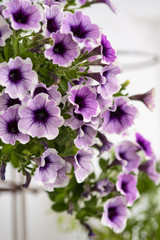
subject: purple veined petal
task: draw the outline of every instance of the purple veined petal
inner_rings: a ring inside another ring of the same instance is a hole
[[[74,110],[73,109],[69,112],[66,113],[69,114],[71,117],[70,118],[65,120],[64,125],[65,126],[67,127],[68,126],[72,129],[74,130],[80,128],[84,122],[83,121],[83,116],[80,114],[76,114]]]
[[[96,191],[98,191],[102,197],[104,197],[110,194],[112,190],[113,190],[115,185],[106,178],[104,179],[103,179],[97,182],[96,187]]]
[[[110,108],[112,105],[112,98],[104,99],[101,94],[97,94],[97,98],[96,99],[99,104],[100,109],[103,111]]]
[[[155,88],[152,88],[152,89],[145,93],[141,94],[134,95],[129,97],[131,100],[135,100],[140,101],[143,103],[144,103],[144,104],[149,110],[153,111],[155,107]]]
[[[51,184],[55,183],[57,176],[57,172],[64,167],[65,163],[65,161],[58,155],[56,150],[50,148],[46,150],[41,157],[41,161],[40,166],[36,169],[35,176],[35,180],[41,184],[45,186],[45,185],[50,184]]]
[[[21,102],[18,98],[14,99],[10,98],[10,96],[6,93],[4,91],[4,89],[0,95],[0,111],[4,111],[8,109],[8,108],[17,104],[21,105]]]
[[[120,84],[118,83],[117,74],[119,74],[121,71],[119,67],[111,64],[110,65],[103,68],[103,76],[106,80],[104,84],[103,83],[98,86],[97,88],[97,92],[105,99],[112,96],[114,94],[118,92],[120,88]]]
[[[3,46],[1,47],[5,46],[5,40],[9,38],[13,33],[13,32],[10,28],[8,24],[1,15],[0,18],[0,46]]]
[[[16,30],[22,29],[25,30],[33,30],[37,32],[40,30],[40,21],[42,20],[42,16],[38,8],[34,5],[32,5],[30,1],[26,0],[13,0],[10,2],[6,3],[6,8],[7,9],[3,10],[3,16],[10,19],[12,28]]]
[[[149,160],[144,163],[143,163],[139,166],[139,170],[146,173],[151,180],[157,185],[160,183],[160,173],[156,171],[156,163],[154,158],[153,158]]]
[[[102,117],[104,120],[102,125],[102,129],[107,133],[115,133],[120,134],[134,124],[134,121],[138,113],[137,109],[133,106],[131,104],[126,97],[117,97],[115,99],[113,108],[110,110],[105,111],[102,115]]]
[[[93,155],[90,151],[90,149],[86,150],[78,150],[77,154],[75,156],[75,161],[73,165],[74,167],[75,176],[78,183],[80,183],[84,181],[93,171],[93,165],[92,167],[91,161],[93,157]]]
[[[0,64],[0,83],[1,85],[6,87],[4,92],[8,93],[11,98],[19,98],[21,101],[28,94],[28,90],[32,90],[31,89],[34,85],[38,83],[38,77],[36,72],[32,70],[32,63],[30,59],[28,58],[24,60],[19,57],[14,58],[16,59],[10,59],[8,63],[4,63]]]
[[[53,5],[61,5],[66,3],[66,0],[45,0],[44,4],[50,7]]]
[[[101,48],[102,56],[103,60],[104,60],[108,63],[113,63],[115,61],[116,57],[116,53],[115,51],[111,46],[110,42],[108,41],[106,36],[102,34],[101,37]]]
[[[151,147],[151,142],[144,138],[141,134],[137,133],[136,134],[136,142],[139,146],[145,153],[147,156],[152,157],[154,155],[153,151]]]
[[[132,205],[137,198],[139,198],[139,193],[136,186],[137,186],[137,177],[131,174],[127,173],[122,173],[118,176],[118,180],[116,184],[117,190],[123,195],[125,195],[127,201],[127,205],[129,206],[133,206]]]
[[[11,107],[0,115],[0,129],[1,129],[0,133],[0,137],[3,142],[7,144],[11,144],[14,145],[16,141],[17,140],[21,142],[23,144],[27,143],[29,140],[29,136],[26,134],[21,133],[18,127],[18,125],[20,118],[19,113],[18,115],[19,107],[16,105]]]
[[[52,47],[46,50],[45,50],[44,54],[47,59],[52,60],[53,64],[58,64],[61,66],[65,66],[70,65],[70,64],[74,59],[74,58],[78,57],[79,53],[79,47],[77,43],[72,39],[72,35],[69,33],[62,33],[59,31],[55,32],[57,33],[52,33],[51,36],[54,41],[54,43]]]
[[[92,128],[93,127],[86,125],[88,124],[85,124],[81,126],[79,130],[79,133],[77,137],[74,141],[75,144],[77,148],[87,148],[88,146],[92,146],[95,142],[95,138],[97,134],[97,131]]]
[[[81,42],[85,41],[86,39],[90,39],[94,40],[98,39],[100,34],[98,26],[94,24],[91,24],[90,18],[79,11],[78,10],[75,14],[68,13],[66,18],[64,19],[62,29],[63,32],[68,33],[72,32],[73,36],[76,41]]]
[[[59,132],[58,128],[63,125],[63,119],[60,115],[60,109],[56,106],[54,101],[53,100],[49,100],[47,95],[43,93],[37,95],[34,99],[30,99],[27,106],[21,107],[20,111],[19,113],[21,118],[18,125],[21,132],[26,133],[32,136],[32,137],[36,137],[37,136],[38,138],[45,137],[49,140],[56,138]]]
[[[137,169],[140,163],[141,159],[139,155],[138,156],[138,152],[140,149],[139,147],[130,141],[124,141],[122,142],[116,146],[115,150],[116,156],[117,159],[122,162],[124,172],[125,171],[130,172]]]
[[[43,26],[43,30],[45,33],[46,37],[50,37],[50,35],[54,32],[58,32],[56,31],[60,30],[62,24],[63,16],[63,12],[57,7],[52,5],[51,7],[45,6],[45,19],[46,23]]]
[[[99,108],[98,107],[98,103],[96,100],[96,94],[95,90],[88,86],[73,86],[70,92],[70,97],[69,95],[68,99],[74,106],[75,104],[75,112],[76,114],[80,114],[83,116],[83,120],[86,121],[90,121],[92,116],[93,117],[94,117],[98,115]]]
[[[62,98],[61,94],[60,93],[57,89],[58,89],[58,86],[53,85],[50,87],[48,89],[44,83],[39,83],[35,85],[31,90],[31,97],[33,98],[37,95],[42,93],[46,93],[49,97],[49,100],[54,100],[57,105],[61,102]]]
[[[113,230],[114,232],[119,233],[123,231],[125,229],[128,215],[129,215],[129,210],[128,210],[126,205],[126,201],[125,197],[121,196],[117,196],[114,198],[110,198],[112,199],[107,200],[104,206],[104,210],[101,221],[102,225],[107,226]]]

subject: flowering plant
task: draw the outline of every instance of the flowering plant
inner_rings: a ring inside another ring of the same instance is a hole
[[[44,187],[53,203],[52,210],[59,212],[66,211],[70,214],[74,214],[75,218],[88,230],[88,237],[94,237],[96,232],[98,239],[106,239],[110,233],[101,233],[95,226],[92,230],[89,220],[93,217],[101,220],[102,225],[106,226],[116,233],[123,232],[126,227],[127,220],[130,216],[130,209],[134,202],[145,192],[142,186],[145,181],[152,185],[150,189],[154,187],[149,178],[157,185],[160,179],[160,175],[156,170],[156,157],[149,141],[144,138],[140,133],[135,133],[135,141],[128,140],[125,134],[134,123],[138,113],[137,109],[134,105],[135,100],[142,101],[151,111],[154,106],[153,100],[154,94],[154,88],[143,94],[131,96],[126,91],[128,80],[120,84],[117,75],[121,73],[121,69],[116,60],[116,53],[107,37],[102,33],[97,25],[91,22],[90,18],[78,10],[100,2],[106,4],[114,13],[116,10],[109,0],[80,1],[50,0],[32,2],[28,0],[12,0],[8,2],[2,2],[0,6],[0,88],[1,92],[0,99],[0,141],[1,147],[0,172],[1,180],[5,180],[6,167],[9,162],[26,176],[26,180],[22,187],[28,188],[32,177]],[[109,137],[118,134],[123,138],[119,143],[113,142]],[[137,224],[132,220],[128,223],[131,227]]]

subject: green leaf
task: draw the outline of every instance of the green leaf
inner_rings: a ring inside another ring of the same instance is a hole
[[[12,57],[14,52],[13,49],[12,45],[9,43],[7,43],[4,47],[4,56],[7,63],[11,57]]]
[[[99,164],[102,170],[106,170],[107,166],[107,162],[103,159],[101,158],[99,162]]]
[[[61,212],[67,210],[67,206],[64,202],[60,202],[58,203],[54,203],[56,204],[52,205],[52,209],[57,212]]]
[[[18,168],[20,167],[19,161],[19,157],[17,156],[13,153],[12,153],[10,157],[10,162],[12,163],[13,167]]]
[[[2,153],[7,154],[13,151],[15,146],[10,144],[5,144],[7,145],[4,145],[2,149]]]

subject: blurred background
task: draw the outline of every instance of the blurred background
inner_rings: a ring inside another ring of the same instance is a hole
[[[124,0],[111,0],[118,10],[116,15],[112,13],[108,7],[104,4],[96,4],[91,7],[83,10],[89,16],[93,22],[100,26],[101,30],[108,38],[114,49],[120,52],[126,51],[130,54],[118,54],[118,61],[124,70],[120,77],[120,81],[131,80],[128,89],[130,95],[146,92],[155,86],[156,90],[156,106],[155,111],[151,113],[142,103],[136,102],[135,103],[139,110],[139,116],[136,120],[135,125],[132,129],[131,139],[136,131],[139,132],[146,138],[152,142],[152,146],[158,158],[160,158],[160,85],[160,62],[155,64],[149,63],[153,56],[145,55],[140,56],[137,52],[142,52],[160,55],[160,0],[136,0],[132,1]],[[9,192],[0,192],[0,239],[11,240],[45,240],[43,239],[51,240],[56,239],[61,240],[65,238],[65,240],[87,240],[87,233],[71,219],[72,217],[65,215],[53,213],[50,208],[51,203],[46,193],[42,191],[34,192],[24,190],[23,192],[17,194]],[[11,167],[7,167],[6,179],[19,183],[23,182],[23,177],[17,175]],[[38,187],[33,181],[30,187],[34,190]]]

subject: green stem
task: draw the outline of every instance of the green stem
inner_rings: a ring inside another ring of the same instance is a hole
[[[33,33],[32,34],[21,37],[18,39],[19,41],[24,39],[25,38],[32,37],[30,36],[35,36],[37,34]]]
[[[18,54],[18,38],[17,33],[15,30],[13,35],[14,37],[14,45],[13,43],[14,51],[15,58]]]

